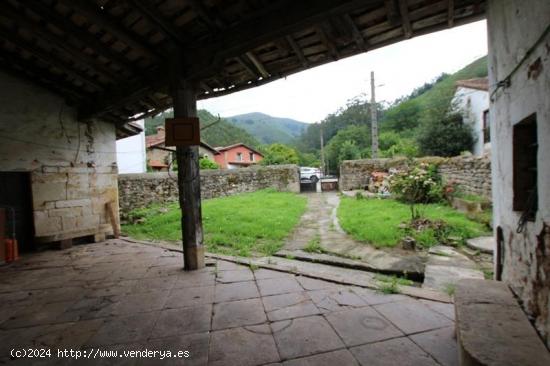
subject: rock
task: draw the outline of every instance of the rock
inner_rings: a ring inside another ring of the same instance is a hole
[[[484,275],[481,271],[469,268],[441,265],[432,265],[428,264],[425,268],[423,288],[427,288],[439,290],[446,292],[455,286],[458,281],[462,279],[484,279]]]
[[[401,243],[402,249],[407,250],[415,250],[416,248],[416,242],[414,238],[410,237],[404,237]]]
[[[479,237],[477,238],[469,239],[466,241],[466,245],[472,249],[481,251],[481,252],[489,254],[493,254],[493,252],[495,244],[495,239],[492,237]]]

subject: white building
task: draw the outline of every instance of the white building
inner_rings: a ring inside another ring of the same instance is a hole
[[[474,142],[472,153],[477,156],[481,156],[490,149],[489,106],[488,78],[477,78],[475,79],[463,80],[456,82],[457,88],[452,103],[454,108],[462,114],[464,123],[468,124],[472,127]]]
[[[549,95],[550,77],[550,0],[489,0],[487,9],[489,44],[489,77],[491,88],[491,112],[493,127],[491,131],[492,147],[493,215],[497,241],[495,276],[507,283],[518,297],[548,346],[550,347],[550,119],[550,99]]]
[[[141,120],[133,123],[142,129],[142,132],[136,135],[131,136],[119,139],[116,142],[116,152],[118,171],[119,174],[137,173],[146,173],[146,151],[145,142],[144,121]]]

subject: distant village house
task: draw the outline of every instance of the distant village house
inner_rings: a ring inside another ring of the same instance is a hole
[[[251,166],[259,163],[263,159],[263,155],[258,151],[242,143],[239,143],[224,147],[217,147],[216,149],[219,153],[219,155],[215,155],[214,158],[216,162],[223,169],[233,169]]]
[[[163,126],[157,126],[157,134],[148,136],[146,136],[147,160],[147,166],[154,171],[168,171],[171,162],[174,158],[174,152],[175,148],[165,148],[165,130]],[[212,161],[216,161],[215,157],[221,153],[206,143],[201,142],[199,149],[200,158],[206,158]]]
[[[452,103],[458,112],[462,114],[464,123],[468,124],[472,127],[474,142],[472,153],[477,156],[481,156],[490,150],[490,131],[489,108],[489,88],[488,77],[480,78],[456,81],[457,88]]]

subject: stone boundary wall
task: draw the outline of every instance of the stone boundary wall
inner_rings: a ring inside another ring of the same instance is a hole
[[[432,157],[418,158],[414,161],[421,163],[423,162],[438,165],[438,171],[445,182],[455,182],[460,186],[464,193],[478,195],[486,198],[492,201],[491,182],[491,162],[489,156],[475,157],[477,156],[460,156],[451,158]],[[385,171],[393,167],[397,168],[402,167],[407,164],[407,159],[403,158],[396,158],[392,159],[369,159],[346,161],[342,162],[340,169],[340,190],[364,189],[367,185],[369,175],[374,171]]]
[[[237,194],[245,192],[252,192],[266,188],[274,188],[281,191],[300,192],[299,171],[297,165],[279,165],[281,166],[253,167],[229,170],[201,170],[201,198],[206,199]],[[178,201],[177,173],[159,172],[161,173],[127,174],[119,175],[118,180],[120,215],[124,219],[131,210],[148,206],[152,204]]]

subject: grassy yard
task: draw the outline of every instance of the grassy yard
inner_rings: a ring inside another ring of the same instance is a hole
[[[409,222],[411,217],[409,206],[391,199],[359,199],[347,197],[342,197],[338,212],[338,218],[343,229],[357,240],[366,242],[376,247],[392,247],[397,245],[405,234],[405,229],[399,228],[400,224]],[[437,204],[429,204],[425,205],[417,205],[423,217],[432,220],[443,220],[448,226],[448,236],[464,239],[485,235],[491,235],[485,225],[469,219],[466,215],[455,210],[448,206]],[[420,245],[427,247],[438,244],[435,229],[426,229],[419,233],[415,232],[412,235]]]
[[[296,194],[271,190],[262,190],[257,192],[203,201],[203,219],[204,241],[208,251],[225,254],[248,256],[257,254],[268,255],[275,253],[282,246],[283,241],[298,222],[306,207],[306,198]],[[156,206],[147,209],[135,210],[132,215],[145,218],[145,223],[123,226],[123,231],[134,238],[141,239],[175,241],[181,240],[180,215],[179,205],[175,203],[164,207]]]

